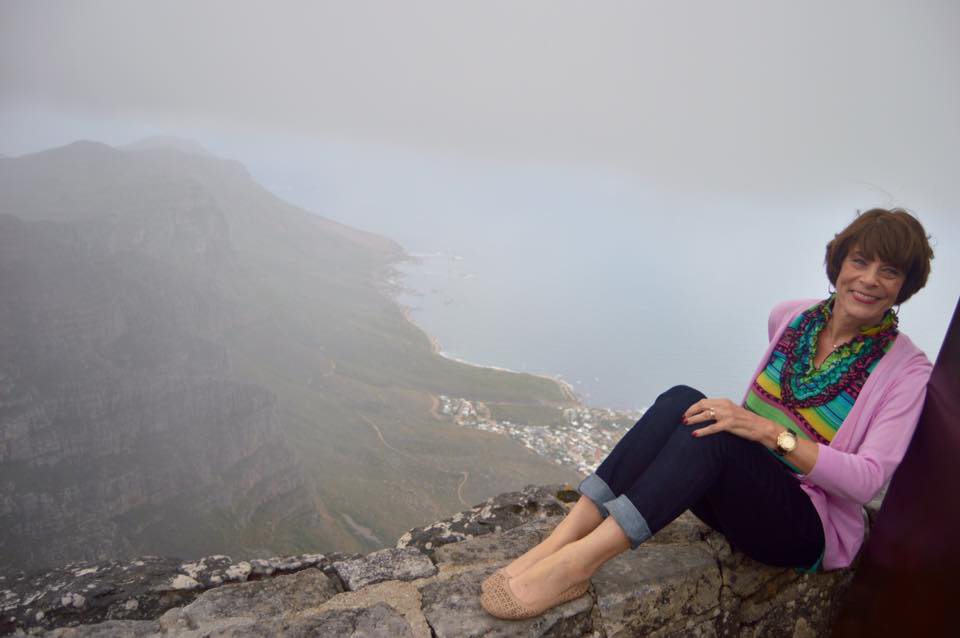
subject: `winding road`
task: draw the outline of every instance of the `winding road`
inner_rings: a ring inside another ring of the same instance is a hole
[[[385,439],[380,428],[374,422],[364,415],[357,415],[372,427],[376,433],[380,441],[385,447],[393,452],[409,458],[413,458],[411,455],[390,445]],[[460,472],[462,477],[457,487],[457,495],[458,499],[464,506],[469,507],[469,505],[464,499],[462,495],[462,490],[469,477],[469,472],[464,470]]]
[[[462,495],[462,489],[469,477],[469,471],[461,471],[462,478],[457,488],[457,495],[459,500],[464,506],[469,507],[469,505],[464,499]]]

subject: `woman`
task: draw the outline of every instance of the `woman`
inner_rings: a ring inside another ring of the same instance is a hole
[[[590,577],[610,558],[643,542],[688,509],[707,524],[724,534],[733,547],[761,562],[811,571],[849,566],[865,537],[862,505],[872,499],[886,483],[903,456],[919,417],[931,366],[923,352],[898,330],[894,309],[925,285],[933,255],[921,223],[903,209],[874,209],[860,215],[826,246],[826,272],[834,291],[828,299],[787,302],[774,307],[769,319],[769,345],[741,405],[726,399],[708,398],[692,388],[677,386],[661,395],[579,488],[580,499],[547,539],[489,577],[482,585],[481,605],[499,618],[527,618],[586,593]]]

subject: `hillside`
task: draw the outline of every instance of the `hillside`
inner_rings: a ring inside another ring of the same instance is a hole
[[[489,496],[530,482],[575,481],[578,475],[533,454],[505,436],[456,426],[434,416],[439,394],[482,400],[494,414],[524,414],[547,420],[571,400],[562,387],[548,379],[463,365],[435,354],[428,336],[411,324],[388,294],[392,263],[405,257],[398,245],[287,204],[257,185],[239,163],[166,147],[155,139],[123,150],[85,141],[27,156],[0,159],[0,560],[11,567],[155,554],[191,557],[226,551],[237,557],[308,551],[365,551],[382,547],[405,530],[442,517]]]

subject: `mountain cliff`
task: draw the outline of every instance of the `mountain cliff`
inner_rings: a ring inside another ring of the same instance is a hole
[[[527,451],[505,437],[453,427],[432,413],[437,394],[482,398],[494,410],[552,413],[571,401],[560,386],[547,379],[472,367],[442,358],[387,294],[391,263],[404,256],[397,244],[286,204],[259,186],[240,164],[154,140],[123,150],[85,141],[27,156],[0,159],[0,560],[7,569],[152,554],[197,557],[216,551],[243,557],[279,552],[371,550],[409,528],[455,511],[465,504],[529,481],[574,480],[577,475]]]

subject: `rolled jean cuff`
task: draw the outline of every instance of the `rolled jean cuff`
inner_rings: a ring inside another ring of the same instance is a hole
[[[612,500],[604,503],[605,507],[617,522],[630,541],[631,549],[635,549],[643,542],[652,536],[650,529],[646,521],[626,495],[622,495]]]
[[[610,513],[605,505],[606,502],[614,500],[616,497],[604,480],[599,477],[596,473],[592,473],[579,484],[577,491],[584,496],[591,500],[605,519]]]

